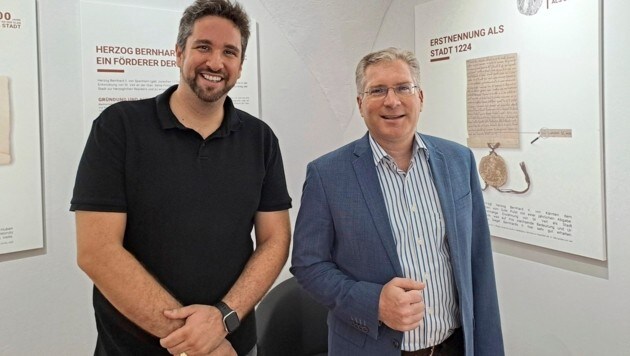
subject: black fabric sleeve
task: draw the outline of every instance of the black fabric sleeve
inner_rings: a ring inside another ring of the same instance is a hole
[[[112,212],[126,212],[127,208],[125,181],[125,132],[123,122],[123,112],[115,105],[106,109],[94,122],[81,159],[78,168],[70,211],[80,210]]]
[[[277,211],[291,209],[291,198],[288,193],[282,158],[278,140],[274,134],[270,131],[271,139],[267,149],[269,154],[267,158],[265,178],[263,184],[258,211]]]

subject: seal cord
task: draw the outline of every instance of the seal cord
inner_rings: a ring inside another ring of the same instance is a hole
[[[525,162],[520,162],[519,164],[522,171],[524,175],[527,186],[524,190],[501,189],[502,183],[497,185],[490,185],[500,192],[504,193],[519,194],[523,194],[527,192],[530,188],[531,184],[530,178],[526,167]],[[491,151],[488,156],[494,155],[500,157],[495,151],[500,145],[500,141],[494,144],[488,143],[488,147],[492,150]],[[488,187],[489,185],[485,177],[482,177],[484,181],[485,185],[482,189],[484,192]]]

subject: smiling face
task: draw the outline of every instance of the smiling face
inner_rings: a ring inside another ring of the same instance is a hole
[[[234,86],[240,77],[242,68],[241,56],[243,55],[241,47],[241,34],[237,27],[229,20],[216,16],[206,16],[195,21],[192,32],[186,41],[186,45],[184,49],[177,46],[176,51],[178,68],[180,68],[180,87],[186,91],[193,93],[201,100],[207,102],[214,102],[224,99],[227,94]]]
[[[423,103],[423,94],[421,90],[417,90],[412,96],[397,96],[393,90],[388,90],[387,95],[381,98],[368,96],[364,94],[357,97],[360,112],[370,133],[381,146],[403,145],[412,144]],[[365,71],[363,91],[375,87],[394,87],[402,84],[411,83],[415,84],[407,63],[401,60],[379,62],[368,66]]]

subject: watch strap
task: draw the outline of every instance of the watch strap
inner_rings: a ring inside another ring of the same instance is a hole
[[[233,311],[225,302],[221,301],[220,301],[214,305],[217,309],[218,308],[222,315],[224,317]]]
[[[214,305],[221,312],[222,316],[222,320],[226,331],[231,332],[235,330],[230,330],[227,323],[226,322],[227,317],[236,318],[238,324],[240,324],[240,320],[237,313],[232,309],[224,302],[220,301]]]

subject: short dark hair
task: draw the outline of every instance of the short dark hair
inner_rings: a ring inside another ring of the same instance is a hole
[[[247,14],[240,4],[236,2],[232,3],[230,0],[196,0],[193,4],[186,8],[180,21],[179,30],[177,40],[177,45],[184,50],[188,38],[192,33],[193,27],[196,20],[206,16],[217,16],[232,21],[239,30],[241,34],[241,44],[242,48],[241,57],[241,62],[244,62],[246,48],[250,34],[249,26],[250,22]]]
[[[369,66],[383,62],[391,62],[397,60],[402,60],[409,66],[410,72],[415,85],[420,85],[420,70],[419,63],[413,52],[407,50],[391,47],[385,49],[367,54],[360,61],[357,66],[355,76],[358,95],[361,95],[365,90],[365,74],[366,70]]]

